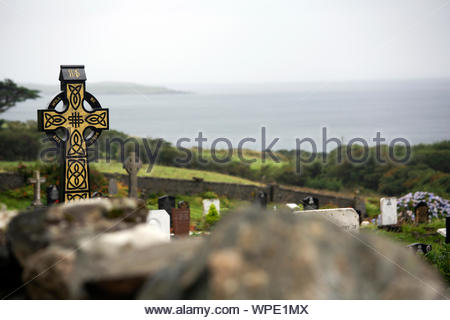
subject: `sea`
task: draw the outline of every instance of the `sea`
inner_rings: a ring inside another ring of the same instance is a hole
[[[100,102],[102,106],[110,109],[110,128],[135,136],[157,138],[162,138],[174,144],[182,138],[182,147],[196,146],[200,132],[203,139],[203,147],[208,148],[215,142],[215,148],[220,149],[231,146],[237,148],[240,141],[247,138],[244,148],[258,150],[269,145],[275,140],[272,150],[296,148],[296,139],[312,138],[318,151],[335,149],[336,143],[324,143],[325,139],[338,138],[344,143],[365,140],[371,147],[377,134],[386,139],[385,143],[406,141],[411,144],[430,143],[450,139],[450,79],[431,79],[425,80],[406,80],[345,82],[230,84],[171,84],[170,88],[187,92],[183,94],[104,94],[91,92]],[[42,94],[40,98],[19,103],[5,113],[0,114],[0,118],[11,120],[36,120],[38,109],[46,108],[49,102],[57,92],[53,94]],[[314,149],[311,143],[303,142],[300,148],[308,150]]]

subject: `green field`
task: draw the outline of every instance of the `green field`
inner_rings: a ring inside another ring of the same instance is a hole
[[[255,185],[260,185],[257,182],[242,178],[219,173],[215,172],[199,170],[156,165],[152,168],[151,172],[147,172],[148,165],[144,164],[138,175],[144,176],[173,179],[191,180],[195,177],[204,179],[204,181],[213,182],[218,182],[242,184]],[[113,162],[109,163],[103,162],[98,162],[96,163],[91,163],[92,167],[103,173],[113,173],[126,174],[126,171],[122,168],[122,164],[118,162]],[[35,166],[37,162],[30,162],[22,161],[20,162],[0,161],[0,172],[12,172],[17,170],[19,164],[23,164],[27,166]]]
[[[144,177],[152,177],[187,180],[191,180],[195,177],[204,179],[204,181],[213,182],[218,182],[242,184],[254,185],[258,185],[258,183],[247,179],[209,171],[171,167],[167,166],[155,165],[149,173],[148,170],[148,165],[144,164],[138,175]],[[126,174],[126,171],[122,168],[122,164],[117,162],[105,163],[107,162],[100,162],[92,164],[92,166],[101,172],[108,173],[115,173]]]

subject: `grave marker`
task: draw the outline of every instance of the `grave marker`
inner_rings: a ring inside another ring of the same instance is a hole
[[[112,196],[117,194],[118,193],[118,189],[117,180],[115,178],[111,178],[109,181],[108,190],[109,195],[111,195]]]
[[[214,204],[220,216],[220,200],[218,199],[205,199],[202,201],[203,207],[203,216],[207,215],[209,211],[210,206],[213,204]]]
[[[125,161],[123,165],[123,167],[127,172],[129,176],[129,187],[128,196],[132,198],[137,198],[138,196],[138,191],[137,186],[138,188],[137,177],[138,172],[142,167],[142,163],[140,159],[136,157],[136,153],[131,151],[128,157]]]
[[[304,210],[315,210],[319,209],[319,199],[315,197],[310,196],[306,196],[302,201],[302,205],[303,203]]]
[[[35,207],[39,206],[43,206],[43,205],[40,198],[41,198],[41,188],[40,184],[46,182],[46,178],[44,177],[40,178],[40,173],[39,169],[34,171],[35,175],[34,178],[30,178],[29,177],[28,182],[34,185],[34,199],[31,205]]]
[[[172,211],[173,233],[174,231],[175,236],[187,236],[189,235],[190,227],[190,209],[188,208],[173,208]]]
[[[164,210],[150,210],[148,215],[147,218],[147,223],[156,227],[166,236],[169,241],[170,239],[170,217],[168,213]]]
[[[381,198],[380,201],[380,210],[381,212],[379,220],[379,225],[383,226],[390,225],[396,225],[398,221],[397,218],[397,198],[393,197],[390,197],[386,198]]]
[[[415,223],[418,224],[427,223],[428,221],[429,210],[427,205],[426,202],[420,201],[422,202],[418,203],[414,209],[415,215]]]
[[[260,207],[261,208],[267,208],[267,193],[262,191],[259,191],[255,198],[254,202],[256,206]]]
[[[58,203],[59,201],[59,191],[56,185],[49,185],[46,190],[47,200],[47,205],[50,205],[54,203]]]
[[[86,78],[84,66],[69,66],[61,65],[59,79],[61,83],[61,92],[51,101],[46,110],[38,110],[38,127],[40,131],[46,132],[50,139],[63,147],[64,151],[62,156],[63,170],[60,189],[60,202],[90,198],[90,186],[87,147],[95,142],[103,130],[107,130],[109,126],[109,116],[108,109],[103,109],[97,99],[84,89]],[[61,101],[64,106],[64,110],[60,112],[55,109]],[[92,108],[92,112],[85,109],[83,102],[88,103]],[[60,135],[57,131],[62,131],[65,133]]]

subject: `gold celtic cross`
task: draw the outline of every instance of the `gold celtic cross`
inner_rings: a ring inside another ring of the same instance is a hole
[[[85,199],[90,198],[89,173],[87,147],[91,144],[95,142],[100,135],[102,130],[107,130],[109,126],[109,116],[108,109],[102,108],[98,101],[89,92],[85,91],[85,84],[86,78],[84,66],[61,66],[59,79],[61,82],[61,92],[53,99],[45,110],[38,110],[38,126],[40,131],[44,131],[54,142],[64,145],[63,164],[63,176],[61,181],[60,194],[60,201],[65,202],[80,199]],[[57,105],[63,101],[63,111],[56,110]],[[93,110],[87,110],[82,102],[86,101]],[[58,133],[61,129],[64,134]]]

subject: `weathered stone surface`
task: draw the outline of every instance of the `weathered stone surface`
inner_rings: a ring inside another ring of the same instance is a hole
[[[189,240],[176,240],[166,244],[158,244],[144,248],[140,248],[133,250],[124,250],[119,254],[105,254],[105,252],[95,252],[88,250],[81,250],[77,255],[70,280],[71,297],[75,298],[128,299],[135,298],[139,290],[148,278],[173,265],[184,265],[187,260],[193,259],[195,253],[202,242],[202,239],[191,239]]]
[[[97,198],[88,200],[53,206],[47,209],[42,208],[22,213],[13,218],[8,226],[6,240],[9,244],[12,252],[21,265],[25,265],[28,257],[51,244],[69,248],[76,248],[79,239],[83,237],[91,237],[101,233],[112,232],[129,228],[146,220],[148,212],[143,201],[131,199],[103,199]]]
[[[440,294],[443,288],[440,278],[432,269],[407,249],[389,241],[363,232],[359,234],[346,232],[331,223],[310,215],[306,217],[288,212],[260,212],[254,208],[242,213],[228,214],[194,256],[186,261],[172,262],[161,268],[159,272],[151,275],[139,293],[140,299],[426,299],[443,298]],[[177,244],[166,245],[168,249]]]
[[[51,246],[39,251],[28,258],[23,270],[23,283],[26,284],[26,290],[30,298],[35,299],[66,299],[70,298],[68,285],[72,270],[72,267],[76,252],[72,249],[67,249],[55,246]]]
[[[314,210],[294,211],[294,213],[299,215],[306,216],[317,216],[321,217],[330,222],[342,228],[347,231],[355,232],[359,232],[359,217],[357,212],[352,208],[336,208],[334,209],[324,209]]]

